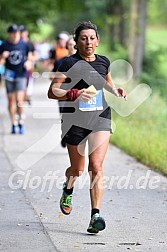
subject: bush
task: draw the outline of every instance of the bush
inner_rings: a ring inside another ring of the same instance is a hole
[[[143,72],[140,78],[140,82],[142,83],[146,83],[147,84],[151,87],[153,91],[155,91],[161,95],[165,100],[167,95],[167,90],[166,79],[164,78],[160,78],[162,79],[153,76],[148,73],[144,72]]]
[[[102,42],[98,48],[97,47],[96,53],[103,55],[105,55],[109,58],[111,62],[115,60],[122,59],[123,59],[128,61],[128,53],[126,49],[119,44],[117,44],[115,45],[115,49],[113,50],[111,49],[109,44],[103,43]]]
[[[163,46],[155,46],[157,47],[148,48],[145,55],[143,63],[143,72],[140,78],[140,82],[142,82],[146,83],[151,86],[152,89],[158,91],[162,97],[166,98],[167,90],[167,84],[166,86],[167,79],[167,75],[166,71],[167,65],[166,61],[167,53],[167,48]]]

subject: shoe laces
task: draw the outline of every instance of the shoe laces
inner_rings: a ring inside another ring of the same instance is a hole
[[[63,205],[69,207],[71,206],[72,196],[73,195],[67,195],[63,194]]]

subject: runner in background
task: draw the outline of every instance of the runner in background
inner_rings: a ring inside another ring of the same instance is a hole
[[[68,55],[67,53],[66,57],[63,57],[57,60],[55,60],[54,65],[53,72],[56,72],[58,68],[61,64],[65,58],[76,53],[75,44],[76,44],[72,36],[69,36],[69,38],[67,42],[66,43],[66,47],[68,51]]]
[[[49,66],[50,64],[50,53],[51,47],[50,43],[46,40],[44,40],[40,43],[36,43],[35,46],[35,48],[39,55],[39,57],[38,64],[37,64],[39,67],[39,71],[42,73],[46,71],[46,72],[51,71]]]
[[[27,26],[22,25],[19,27],[21,35],[21,39],[28,45],[29,49],[29,58],[31,61],[30,69],[26,71],[27,82],[27,86],[25,94],[25,101],[27,101],[31,106],[31,98],[33,91],[34,80],[33,79],[32,74],[34,70],[34,67],[36,62],[39,58],[39,56],[36,50],[35,49],[34,44],[30,41],[29,37],[29,33],[26,27]]]
[[[67,56],[68,56],[69,53],[67,47],[67,42],[69,38],[69,34],[66,32],[60,32],[57,37],[56,43],[55,47],[50,50],[50,60],[52,64],[55,64],[55,62]]]
[[[10,116],[12,126],[11,133],[15,135],[19,129],[19,134],[23,134],[25,130],[24,128],[23,111],[23,104],[25,95],[26,85],[26,71],[30,69],[30,61],[28,60],[29,54],[29,49],[27,44],[21,40],[19,27],[15,23],[7,28],[8,36],[8,40],[3,42],[0,48],[0,60],[5,60],[5,65],[6,69],[5,74],[5,82],[8,100],[8,108]],[[16,113],[18,116],[18,122],[15,121]]]

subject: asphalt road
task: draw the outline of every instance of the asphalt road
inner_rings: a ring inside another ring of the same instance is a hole
[[[101,214],[106,220],[106,229],[95,236],[86,232],[90,219],[89,179],[86,168],[84,174],[77,181],[74,192],[73,201],[73,210],[69,217],[61,214],[59,207],[59,201],[62,191],[62,184],[64,180],[64,174],[65,168],[69,165],[69,161],[66,149],[62,148],[60,144],[60,119],[57,101],[48,100],[46,95],[49,83],[47,79],[38,78],[35,82],[33,100],[31,107],[25,104],[25,122],[26,132],[23,136],[18,134],[14,135],[10,135],[10,122],[7,110],[7,104],[5,91],[3,87],[0,88],[0,251],[36,251],[59,251],[63,252],[84,251],[92,252],[96,251],[115,252],[120,252],[129,250],[134,251],[142,251],[165,252],[167,245],[167,222],[166,218],[167,208],[167,178],[151,170],[150,168],[143,165],[114,146],[110,145],[104,163],[105,187],[101,210]]]

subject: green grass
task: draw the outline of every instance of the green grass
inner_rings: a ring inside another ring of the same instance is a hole
[[[113,119],[116,124],[116,129],[114,133],[111,137],[111,143],[116,145],[122,149],[129,154],[133,156],[138,160],[143,163],[167,175],[167,119],[167,107],[165,103],[158,94],[154,94],[131,115],[127,117],[122,118],[113,112]]]
[[[161,27],[148,27],[147,31],[146,32],[146,45],[149,46],[166,46],[167,36],[167,28]]]

